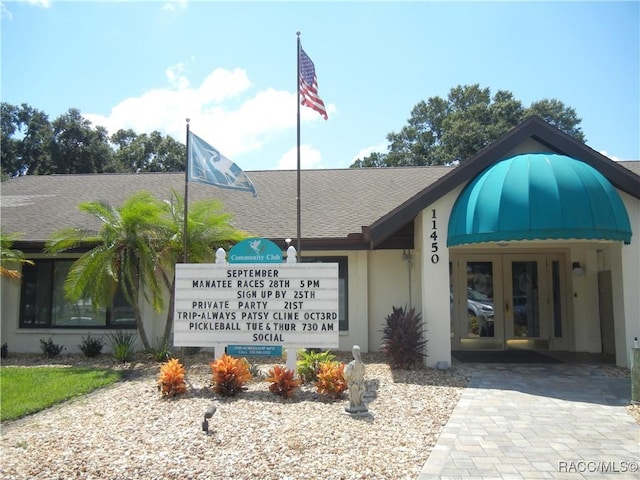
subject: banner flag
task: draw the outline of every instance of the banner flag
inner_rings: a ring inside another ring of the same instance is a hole
[[[258,195],[255,188],[248,176],[232,161],[223,155],[216,149],[193,133],[189,132],[189,146],[187,172],[187,181],[203,183],[220,187],[245,191],[252,192],[254,197]]]

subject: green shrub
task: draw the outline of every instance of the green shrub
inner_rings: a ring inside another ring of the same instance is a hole
[[[427,341],[423,337],[423,326],[420,313],[416,314],[415,309],[399,308],[393,307],[393,313],[386,316],[385,325],[383,332],[381,350],[389,359],[392,367],[403,369],[409,369],[421,363],[426,354],[424,351]]]
[[[299,378],[301,379],[303,383],[310,383],[318,381],[318,373],[320,369],[320,365],[324,363],[334,361],[335,355],[331,354],[328,350],[324,352],[319,352],[312,349],[310,350],[305,350],[298,352],[300,357],[296,365]]]
[[[66,347],[53,343],[51,336],[48,340],[40,339],[41,348],[45,356],[49,358],[54,358],[58,356]]]
[[[249,362],[249,371],[253,380],[260,381],[264,379],[265,375],[261,369],[258,364],[253,363]]]
[[[123,363],[129,360],[135,351],[135,347],[136,337],[135,333],[118,331],[118,332],[109,335],[108,339],[113,351],[113,356],[119,361]]]
[[[82,342],[79,346],[79,348],[83,353],[87,357],[91,358],[96,357],[101,354],[104,344],[104,340],[100,337],[92,337],[89,333],[86,338],[82,337]]]
[[[147,355],[153,360],[160,362],[166,362],[172,357],[172,353],[170,344],[168,340],[164,340],[158,347],[152,347],[147,351]]]

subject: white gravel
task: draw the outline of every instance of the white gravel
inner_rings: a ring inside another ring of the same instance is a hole
[[[173,400],[162,398],[157,388],[158,363],[139,361],[121,366],[104,357],[96,362],[77,356],[67,356],[53,362],[57,364],[88,364],[128,369],[127,379],[122,382],[17,421],[2,423],[0,479],[108,479],[112,480],[159,479],[292,479],[416,479],[420,472],[466,385],[467,377],[454,369],[443,371],[425,369],[409,371],[392,371],[379,354],[363,354],[366,370],[366,401],[370,415],[354,418],[343,411],[349,400],[331,400],[316,393],[312,385],[303,386],[290,401],[269,393],[267,381],[252,381],[246,391],[231,399],[220,398],[210,389],[211,373],[208,363],[211,359],[206,353],[186,358],[188,393]],[[38,356],[3,360],[3,365],[49,363]],[[214,403],[218,408],[211,421],[209,434],[202,431],[203,414]],[[265,374],[270,365],[260,358],[253,358]],[[338,360],[351,361],[350,354],[340,354]]]

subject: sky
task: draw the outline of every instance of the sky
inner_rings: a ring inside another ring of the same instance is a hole
[[[492,91],[509,90],[525,107],[538,100],[555,98],[576,110],[589,146],[616,160],[640,160],[640,1],[617,2],[421,1],[230,2],[197,0],[123,1],[1,0],[1,101],[16,105],[25,103],[46,113],[51,121],[74,107],[95,125],[103,126],[111,133],[127,127],[140,134],[157,130],[185,143],[187,117],[191,130],[245,170],[295,169],[297,160],[297,31],[304,49],[315,64],[319,94],[328,109],[328,121],[310,108],[301,106],[301,164],[303,169],[344,168],[373,151],[387,152],[387,134],[403,129],[416,103],[434,97],[446,98],[452,87],[477,84]]]

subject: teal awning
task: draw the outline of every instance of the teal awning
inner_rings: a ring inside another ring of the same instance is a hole
[[[607,179],[595,169],[583,162],[563,155],[544,153],[518,155],[497,163],[480,174],[465,187],[454,204],[448,227],[448,246],[485,242],[520,240],[569,239],[612,240],[630,244],[631,230],[628,215],[620,196]]]

